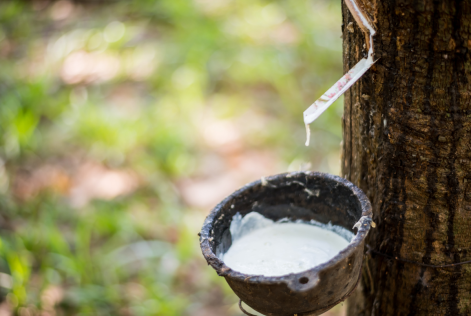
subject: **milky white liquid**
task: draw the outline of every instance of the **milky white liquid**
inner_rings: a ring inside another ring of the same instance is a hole
[[[292,223],[287,222],[277,223],[267,219],[257,213],[250,213],[248,216],[254,214],[255,220],[263,224],[252,224],[244,234],[243,228],[236,234],[231,247],[222,257],[226,265],[236,271],[253,275],[278,276],[305,271],[329,260],[346,248],[349,243],[345,238],[330,230],[303,223]],[[231,234],[233,229],[231,224]]]

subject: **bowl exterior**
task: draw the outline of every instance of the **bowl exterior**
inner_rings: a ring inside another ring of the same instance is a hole
[[[317,284],[306,291],[294,291],[288,287],[285,282],[276,283],[250,282],[250,279],[244,281],[229,275],[225,277],[226,281],[238,297],[246,304],[255,310],[265,315],[276,316],[283,316],[296,314],[300,315],[319,315],[343,301],[355,288],[357,284],[361,273],[364,243],[362,241],[358,246],[357,250],[345,256],[335,264],[327,267],[320,271],[318,275],[312,275],[316,280]]]
[[[365,194],[350,182],[340,177],[316,172],[297,172],[274,176],[251,183],[231,195],[214,208],[204,223],[200,236],[200,245],[205,259],[216,271],[218,275],[223,276],[237,296],[245,303],[260,313],[271,316],[286,316],[290,315],[307,316],[320,315],[345,299],[352,293],[361,277],[365,240],[372,223],[372,207]],[[273,216],[277,219],[285,216],[283,211],[294,218],[306,220],[310,215],[306,212],[307,206],[313,207],[318,213],[324,224],[331,221],[335,225],[348,217],[348,221],[340,225],[350,230],[354,224],[358,231],[348,246],[332,259],[307,271],[275,277],[268,277],[260,275],[247,275],[233,270],[218,258],[217,254],[226,252],[231,243],[229,229],[231,219],[239,209],[243,215],[253,211],[266,211],[266,216]]]

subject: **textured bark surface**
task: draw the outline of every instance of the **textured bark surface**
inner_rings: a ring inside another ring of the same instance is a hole
[[[377,228],[371,231],[368,242],[373,249],[389,255],[422,263],[438,265],[471,260],[471,45],[471,1],[397,0],[361,0],[376,23],[377,33],[374,39],[375,59],[379,59],[372,69],[346,93],[343,126],[344,134],[342,168],[343,176],[363,189],[372,202]],[[471,264],[442,269],[427,268],[377,256],[366,256],[361,285],[349,301],[348,316],[366,315],[471,315]],[[343,9],[344,67],[345,72],[366,55],[365,37],[344,4]]]

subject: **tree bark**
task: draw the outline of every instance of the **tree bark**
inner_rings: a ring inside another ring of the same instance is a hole
[[[342,171],[343,175],[362,189],[369,197],[374,209],[374,217],[377,227],[370,232],[368,243],[372,249],[390,256],[430,265],[457,263],[471,259],[471,86],[471,0],[361,0],[375,22],[377,33],[374,38],[375,65],[345,95]],[[384,256],[371,253],[365,256],[361,284],[348,304],[348,316],[427,315],[471,315],[471,264],[459,265],[449,268],[432,268],[388,258]],[[343,30],[344,70],[348,70],[366,55],[365,37],[344,4],[343,9]]]

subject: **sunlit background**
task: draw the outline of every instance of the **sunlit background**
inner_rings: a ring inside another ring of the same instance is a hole
[[[0,2],[0,281],[0,315],[41,316],[66,315],[152,315],[231,316],[242,315],[237,306],[238,300],[222,279],[206,264],[200,252],[197,234],[206,215],[216,203],[244,184],[273,174],[305,168],[339,174],[342,104],[338,101],[314,123],[311,146],[306,148],[302,112],[342,75],[340,0],[250,1],[238,0],[28,1],[4,1]],[[345,315],[342,306],[324,315]]]

